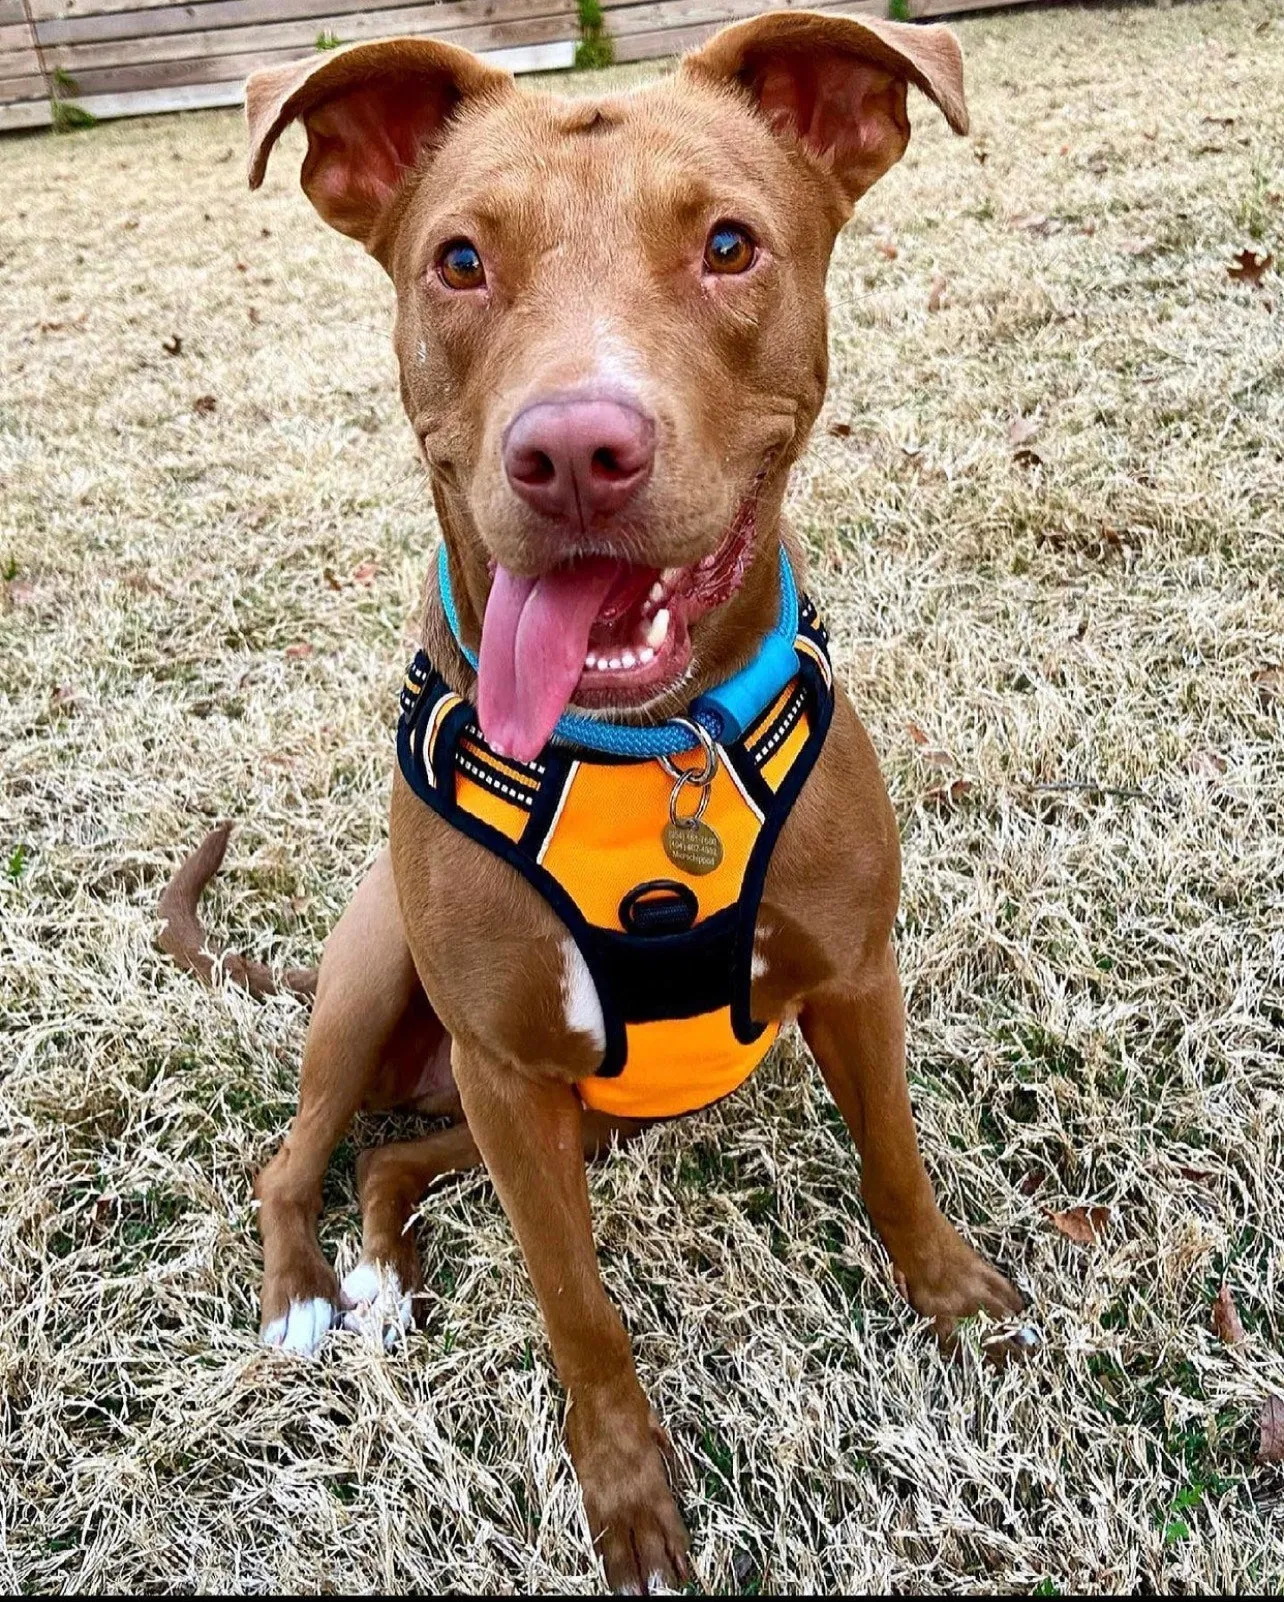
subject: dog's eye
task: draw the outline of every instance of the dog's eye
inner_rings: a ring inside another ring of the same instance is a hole
[[[704,264],[707,271],[718,274],[741,274],[752,266],[757,254],[756,244],[746,229],[732,222],[722,221],[714,226],[709,235],[704,252]]]
[[[438,276],[449,289],[462,291],[480,288],[485,284],[485,273],[479,252],[471,242],[462,238],[449,241],[439,253],[437,264]]]

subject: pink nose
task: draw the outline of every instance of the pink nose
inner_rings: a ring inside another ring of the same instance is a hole
[[[536,511],[578,529],[616,515],[650,477],[655,456],[654,425],[650,418],[630,404],[609,399],[571,398],[532,402],[510,424],[503,446],[504,470],[515,493]]]

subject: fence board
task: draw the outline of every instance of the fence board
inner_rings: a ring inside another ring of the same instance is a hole
[[[258,68],[297,60],[301,54],[297,47],[273,50],[256,50],[248,54],[196,56],[177,60],[74,70],[71,97],[80,102],[84,96],[108,93],[118,94],[142,89],[159,88],[245,78]],[[531,45],[565,41],[569,26],[564,15],[526,20],[498,30],[491,25],[464,33],[471,37],[469,46],[480,53],[504,46]]]
[[[134,38],[153,39],[164,35],[230,29],[262,23],[309,22],[314,34],[326,29],[346,39],[396,34],[403,24],[397,19],[410,14],[431,24],[429,31],[447,31],[456,26],[455,13],[467,13],[469,21],[502,23],[525,13],[522,0],[440,0],[392,9],[370,5],[369,0],[207,0],[197,4],[170,4],[147,9],[107,12],[37,22],[37,35],[42,45],[49,46]]]
[[[42,40],[47,63],[80,77],[82,70],[119,64],[139,67],[149,62],[288,50],[300,58],[314,50],[319,32],[337,33],[341,23],[348,22],[340,38],[344,44],[394,35],[431,34],[470,48],[486,48],[490,43],[508,39],[518,24],[534,19],[557,18],[562,39],[576,33],[576,14],[569,0],[508,0],[501,23],[485,15],[495,7],[463,1],[436,9],[417,6],[341,18],[334,15],[200,32],[167,33],[128,41],[106,40],[55,46]]]

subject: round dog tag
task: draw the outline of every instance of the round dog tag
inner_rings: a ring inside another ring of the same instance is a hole
[[[692,875],[699,876],[715,870],[723,859],[723,849],[721,839],[709,825],[697,820],[671,822],[663,829],[662,842],[665,853],[674,866]]]

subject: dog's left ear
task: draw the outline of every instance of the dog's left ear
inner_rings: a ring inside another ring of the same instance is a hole
[[[940,108],[951,128],[960,135],[968,131],[961,50],[953,33],[943,26],[919,26],[801,11],[772,13],[729,26],[684,60],[683,71],[702,79],[741,85],[778,134],[796,141],[809,157],[833,173],[847,209],[904,155],[911,131],[906,109],[907,87],[911,82]]]

